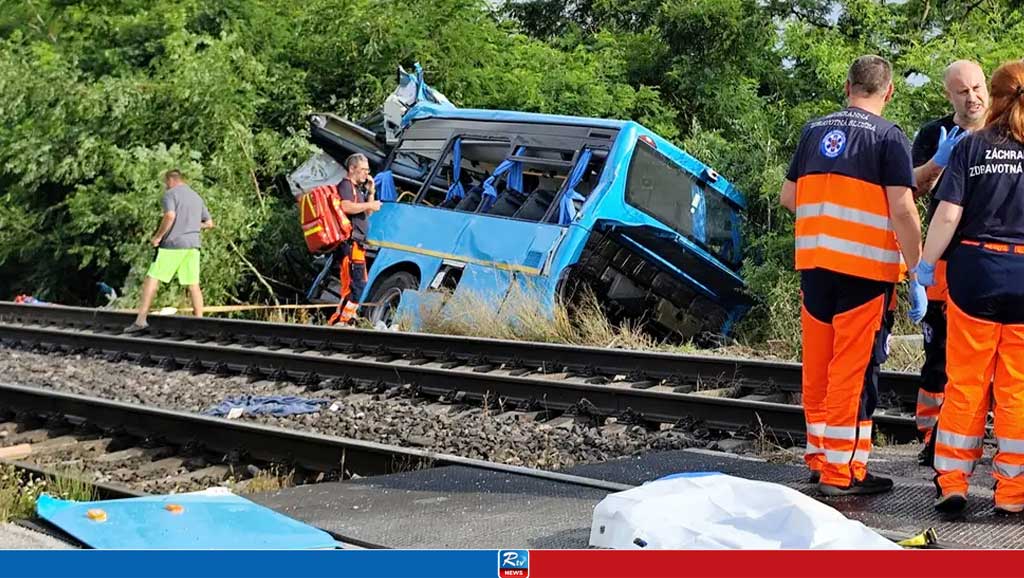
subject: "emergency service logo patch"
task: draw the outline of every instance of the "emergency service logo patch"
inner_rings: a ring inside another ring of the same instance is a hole
[[[847,137],[844,131],[836,129],[825,134],[820,143],[820,150],[823,155],[829,158],[835,158],[839,156],[844,149],[847,142]]]

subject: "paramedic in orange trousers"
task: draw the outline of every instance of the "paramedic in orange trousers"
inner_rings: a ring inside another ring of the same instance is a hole
[[[919,196],[930,195],[927,220],[934,215],[939,200],[931,195],[950,158],[953,148],[970,132],[975,132],[984,126],[989,98],[985,75],[979,64],[966,60],[959,60],[949,65],[943,75],[944,90],[954,112],[925,124],[914,138],[912,153]],[[932,436],[943,400],[946,381],[946,255],[936,263],[935,284],[927,288],[928,306],[922,325],[925,357],[922,367],[915,416],[918,428],[922,434],[925,445],[919,455],[919,463],[931,466],[934,455]]]
[[[341,301],[338,312],[331,317],[329,323],[348,323],[356,317],[361,297],[366,285],[367,273],[365,258],[365,243],[369,227],[368,217],[381,208],[381,202],[375,199],[375,184],[369,169],[368,159],[364,155],[356,153],[346,159],[347,176],[338,186],[338,193],[341,200],[341,208],[350,220],[352,227],[351,237],[339,248],[337,254],[340,258],[340,277]]]
[[[887,328],[883,320],[894,296],[894,286],[907,266],[916,267],[920,255],[921,231],[912,191],[914,184],[909,140],[900,128],[880,116],[893,93],[891,65],[880,56],[860,56],[850,67],[846,84],[847,108],[807,123],[781,191],[781,204],[796,214],[796,268],[801,274],[803,375],[802,396],[807,428],[805,460],[821,493],[828,496],[878,493],[892,490],[892,480],[867,474],[867,461],[871,448],[871,416],[877,403],[877,370],[886,355]],[[913,319],[923,317],[926,301],[924,287],[917,286],[911,291]]]
[[[949,379],[935,434],[935,481],[939,496],[934,507],[945,512],[958,512],[967,505],[968,479],[982,454],[987,413],[994,397],[995,433],[998,449],[992,463],[996,483],[994,497],[996,512],[1017,513],[1024,511],[1024,86],[1024,61],[1012,61],[995,70],[991,82],[991,105],[983,130],[968,136],[954,150],[935,195],[940,202],[929,225],[927,241],[918,274],[921,284],[933,285],[937,260],[951,247],[947,265],[948,299],[947,371]]]

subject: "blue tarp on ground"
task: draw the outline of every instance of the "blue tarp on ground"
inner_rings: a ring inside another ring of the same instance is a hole
[[[222,489],[214,489],[195,493],[88,502],[65,501],[43,494],[37,499],[36,510],[38,515],[92,548],[113,549],[276,549],[286,550],[336,548],[339,544],[326,532],[297,521]]]
[[[324,399],[310,399],[294,396],[251,396],[247,395],[227,398],[219,404],[207,410],[202,414],[218,417],[226,417],[232,409],[241,408],[244,414],[257,415],[271,415],[280,417],[292,415],[318,412],[329,401]]]

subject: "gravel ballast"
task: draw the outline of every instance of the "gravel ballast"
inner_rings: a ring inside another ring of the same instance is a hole
[[[394,445],[411,446],[473,458],[546,469],[558,469],[656,450],[677,449],[707,445],[680,430],[651,431],[645,427],[619,424],[598,427],[565,417],[545,422],[534,421],[531,414],[500,411],[462,405],[443,405],[426,400],[356,393],[346,394],[328,389],[313,391],[295,384],[264,381],[249,382],[246,378],[172,371],[125,362],[118,363],[81,355],[48,355],[0,347],[0,381],[11,384],[52,388],[67,392],[175,410],[201,412],[234,395],[290,395],[331,400],[319,413],[278,418],[265,416],[241,417],[260,423]]]

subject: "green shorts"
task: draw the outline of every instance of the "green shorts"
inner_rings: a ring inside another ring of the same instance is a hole
[[[168,249],[160,248],[154,261],[147,272],[147,276],[152,277],[164,283],[169,282],[177,274],[178,283],[183,286],[198,285],[200,276],[200,249]]]

